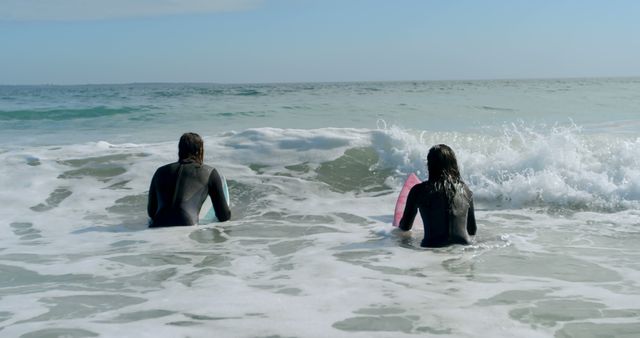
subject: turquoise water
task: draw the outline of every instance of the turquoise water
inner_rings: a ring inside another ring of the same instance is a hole
[[[168,137],[164,133],[196,128],[205,135],[263,127],[294,128],[310,129],[326,127],[377,129],[377,119],[384,119],[388,124],[407,129],[433,131],[485,131],[497,126],[497,132],[504,123],[523,122],[528,125],[575,123],[584,129],[611,132],[635,132],[637,128],[638,91],[640,87],[640,78],[622,79],[534,80],[522,80],[350,83],[233,85],[203,84],[148,84],[69,86],[0,86],[0,125],[3,129],[2,142],[23,145],[27,143],[54,144],[85,142],[100,140],[116,142],[166,141]],[[72,137],[69,131],[77,131]]]
[[[6,235],[0,238],[0,336],[17,337],[91,336],[182,337],[373,337],[436,336],[557,337],[637,336],[640,332],[640,251],[637,244],[640,237],[640,78],[598,79],[231,85],[205,84],[147,84],[72,86],[0,86],[0,219]],[[426,179],[424,160],[430,145],[448,143],[457,153],[464,178],[474,192],[479,228],[475,245],[426,250],[419,247],[422,229],[400,234],[390,226],[396,196],[406,175],[413,172]],[[170,229],[146,229],[146,192],[154,169],[177,158],[177,140],[184,131],[196,131],[205,137],[205,159],[228,178],[233,217],[231,222]]]

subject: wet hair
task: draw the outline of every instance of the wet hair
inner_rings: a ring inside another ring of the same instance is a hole
[[[439,144],[432,147],[429,151],[427,158],[427,164],[429,176],[429,181],[433,183],[441,182],[457,183],[461,181],[460,173],[458,167],[457,160],[454,151],[448,146],[444,144]]]
[[[198,134],[190,132],[187,132],[182,135],[179,142],[179,161],[192,160],[200,164],[204,163],[203,162],[204,156],[204,147],[202,138]]]
[[[439,144],[432,147],[429,151],[427,158],[427,164],[429,175],[427,184],[435,194],[439,192],[444,194],[448,200],[450,206],[453,204],[454,198],[459,190],[464,185],[461,178],[455,154],[449,146],[443,144]]]

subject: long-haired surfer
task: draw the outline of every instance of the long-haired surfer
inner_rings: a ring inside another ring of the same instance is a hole
[[[184,133],[180,139],[179,144],[179,158],[178,162],[168,164],[158,168],[154,175],[150,185],[147,211],[151,220],[150,227],[189,225],[197,224],[200,210],[208,195],[212,202],[217,219],[222,222],[230,219],[231,213],[224,194],[223,179],[216,169],[204,164],[204,147],[202,138],[197,133]]]
[[[410,190],[404,212],[399,225],[400,229],[407,231],[411,229],[419,208],[424,226],[424,238],[420,246],[427,247],[438,247],[453,244],[470,244],[477,228],[475,219],[472,192],[461,179],[455,154],[449,146],[442,144],[431,147],[427,157],[427,164],[429,176],[428,180],[416,185]]]

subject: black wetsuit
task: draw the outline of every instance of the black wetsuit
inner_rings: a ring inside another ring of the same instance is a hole
[[[424,224],[424,238],[420,246],[427,247],[439,247],[451,244],[471,244],[471,236],[475,235],[477,227],[474,212],[472,193],[464,183],[456,184],[455,195],[451,200],[447,197],[442,189],[436,189],[428,181],[416,185],[410,190],[402,219],[399,226],[403,231],[411,230],[418,208]]]
[[[207,196],[210,196],[218,221],[226,221],[230,219],[230,211],[224,196],[222,180],[215,168],[189,160],[184,160],[179,162],[168,164],[157,169],[153,177],[149,191],[148,204],[148,214],[151,219],[150,227],[193,225],[198,223],[200,210]]]

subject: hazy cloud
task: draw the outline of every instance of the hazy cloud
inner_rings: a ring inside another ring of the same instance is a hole
[[[197,13],[211,13],[215,12],[249,10],[258,7],[263,1],[261,0],[0,0],[0,20],[20,21],[25,20],[51,20],[58,21],[91,20],[158,16]]]

